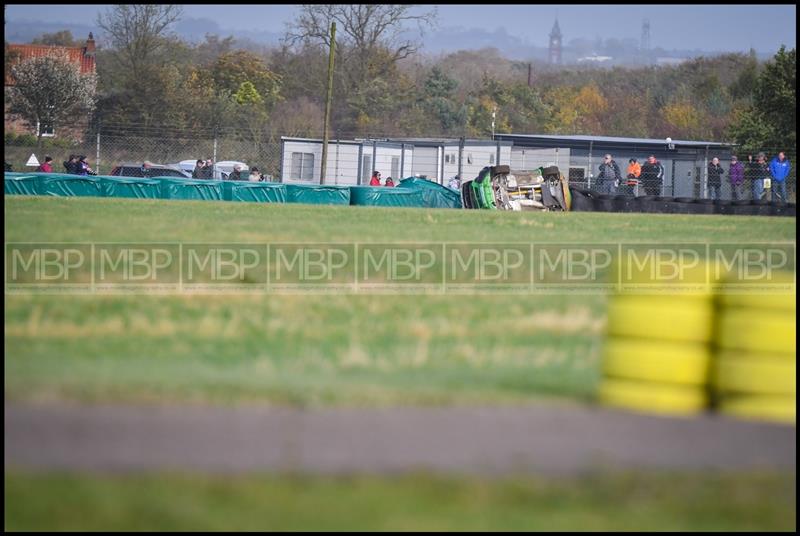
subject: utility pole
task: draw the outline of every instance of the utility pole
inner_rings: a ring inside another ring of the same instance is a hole
[[[335,38],[336,26],[335,22],[331,22],[330,33],[331,37],[330,44],[329,67],[328,72],[328,82],[324,122],[324,129],[322,155],[320,184],[324,184],[326,176],[328,139],[329,120],[333,86],[334,61],[335,47]]]
[[[493,107],[492,116],[492,120],[491,124],[492,130],[492,140],[494,140],[495,132],[495,128],[496,110],[496,106]]]

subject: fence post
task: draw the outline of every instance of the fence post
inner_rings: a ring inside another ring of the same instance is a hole
[[[216,180],[217,157],[217,135],[215,130],[213,142],[213,152],[212,163],[213,161],[212,170],[212,180]]]
[[[702,198],[705,199],[708,197],[707,190],[708,168],[708,155],[709,147],[707,146],[705,147],[704,162],[702,188]]]
[[[100,149],[100,145],[101,135],[98,127],[96,138],[96,160],[95,158],[96,164],[96,172],[99,176],[101,173],[100,168],[101,160]]]
[[[590,190],[591,188],[591,181],[593,172],[592,159],[593,141],[590,141],[589,149],[588,162],[587,185],[587,189]]]

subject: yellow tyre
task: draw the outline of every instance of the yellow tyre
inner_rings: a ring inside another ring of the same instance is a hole
[[[725,414],[741,418],[772,421],[790,424],[796,424],[796,397],[768,396],[732,396],[723,398],[719,402],[719,412]]]
[[[610,377],[701,386],[706,384],[709,378],[711,355],[710,349],[706,345],[689,343],[669,343],[661,341],[646,341],[634,339],[623,339],[611,337],[607,340],[604,349],[602,365],[603,374]]]
[[[792,356],[775,355],[765,356],[752,356],[745,354],[738,354],[731,352],[724,352],[716,359],[712,374],[712,384],[716,390],[726,393],[750,393],[754,394],[795,396],[796,390],[796,359]]]
[[[728,309],[721,312],[717,339],[717,345],[722,348],[758,353],[770,352],[796,354],[796,315],[790,313],[759,310]]]
[[[762,293],[756,293],[752,290],[748,292],[748,287],[741,284],[729,290],[720,290],[719,301],[723,307],[739,307],[747,309],[766,309],[788,311],[796,311],[796,297],[795,274],[791,272],[778,272],[771,275],[772,279],[764,283],[765,286],[770,286],[774,288]],[[729,278],[724,282],[733,283],[738,283],[735,278]],[[786,290],[787,286],[792,290]]]
[[[604,405],[641,412],[674,415],[691,415],[704,411],[708,404],[708,396],[704,389],[692,386],[680,386],[650,382],[641,382],[604,378],[598,393],[598,400]]]
[[[615,336],[644,338],[680,342],[708,342],[712,339],[713,325],[713,306],[711,301],[655,296],[615,296],[610,300],[608,308],[608,334]]]
[[[796,311],[796,292],[786,292],[771,294],[735,294],[731,292],[721,291],[719,298],[720,305],[725,308],[740,308],[747,309],[785,311],[789,312]]]

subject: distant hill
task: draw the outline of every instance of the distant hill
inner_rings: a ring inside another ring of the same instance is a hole
[[[464,50],[475,50],[490,47],[496,48],[505,57],[512,60],[539,60],[546,61],[547,55],[546,45],[548,29],[532,30],[530,34],[522,35],[510,34],[503,28],[492,31],[454,27],[446,27],[433,31],[427,31],[422,41],[422,52],[434,56]],[[176,25],[175,30],[183,39],[195,43],[202,41],[206,34],[215,34],[224,37],[231,35],[241,41],[250,41],[261,45],[278,46],[283,32],[260,31],[249,28],[236,29],[222,28],[217,21],[205,18],[184,18]],[[63,30],[70,30],[75,38],[80,41],[88,37],[89,32],[93,32],[100,46],[104,45],[102,31],[94,24],[79,24],[64,22],[54,22],[43,20],[8,20],[5,26],[5,40],[12,43],[27,43],[45,33],[53,33]],[[668,57],[689,58],[702,55],[711,56],[723,53],[696,50],[690,51],[659,51],[660,55]],[[571,52],[568,46],[564,48],[564,60],[571,63],[578,59],[577,54]],[[758,59],[768,60],[774,53],[758,53]],[[537,47],[532,43],[542,43]]]

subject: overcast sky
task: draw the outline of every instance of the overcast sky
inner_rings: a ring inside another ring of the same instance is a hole
[[[547,36],[557,15],[565,43],[576,38],[640,38],[643,18],[650,20],[651,46],[672,49],[720,51],[747,51],[751,46],[760,52],[774,53],[783,43],[790,48],[796,47],[796,5],[507,5],[437,5],[439,27],[480,28],[491,31],[503,28],[507,33],[525,38],[532,46],[547,46]],[[224,29],[259,30],[281,32],[298,11],[297,5],[196,5],[184,4],[184,17],[212,19]],[[72,22],[94,25],[97,14],[105,9],[108,5],[6,5],[6,25],[21,19]],[[432,4],[414,8],[420,11],[432,9]]]

